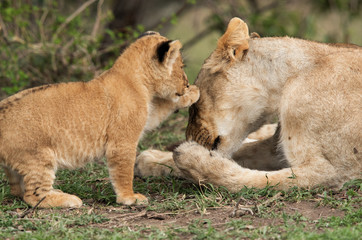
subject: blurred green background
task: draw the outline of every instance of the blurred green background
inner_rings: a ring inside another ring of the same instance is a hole
[[[246,21],[251,32],[257,32],[262,36],[290,36],[325,42],[344,42],[362,45],[362,1],[358,0],[227,0],[94,0],[83,1],[63,0],[54,1],[44,0],[1,0],[0,5],[0,99],[26,88],[51,83],[67,81],[88,81],[110,67],[125,47],[144,31],[154,30],[171,39],[179,39],[184,44],[183,53],[187,67],[186,71],[191,82],[193,82],[203,62],[215,48],[217,39],[224,31],[229,20],[233,17],[239,17]]]

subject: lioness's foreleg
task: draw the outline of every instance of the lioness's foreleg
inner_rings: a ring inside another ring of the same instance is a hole
[[[288,163],[284,160],[283,154],[277,149],[277,136],[273,136],[267,139],[250,143],[244,143],[242,147],[238,151],[234,153],[232,157],[235,162],[241,166],[246,168],[262,170],[277,170],[288,167]],[[135,176],[143,177],[156,176],[165,176],[169,175],[183,178],[184,175],[175,164],[172,152],[165,152],[151,149],[144,151],[136,158],[135,169]]]
[[[294,167],[286,168],[276,171],[263,171],[247,169],[242,167],[232,160],[225,158],[217,152],[208,150],[195,142],[186,142],[178,147],[174,152],[173,157],[176,165],[187,178],[195,182],[205,182],[213,184],[217,186],[223,186],[233,192],[240,191],[244,186],[251,187],[262,188],[268,185],[275,185],[276,188],[286,190],[291,186],[308,187],[320,184],[326,184],[331,186],[331,182],[335,177],[333,166],[327,164],[321,159],[315,162],[321,163],[321,165],[301,165]]]
[[[232,159],[240,165],[240,166],[251,169],[264,170],[278,170],[289,166],[287,162],[284,158],[283,152],[278,148],[279,134],[280,132],[278,127],[274,135],[266,139],[261,140],[256,142],[244,143],[239,150],[232,154]]]

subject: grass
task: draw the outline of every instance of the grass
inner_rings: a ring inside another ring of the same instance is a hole
[[[361,239],[362,231],[361,188],[362,190],[362,180],[351,181],[338,191],[332,191],[323,187],[311,189],[292,188],[281,193],[271,186],[261,189],[245,188],[236,193],[231,193],[224,188],[210,185],[197,185],[185,180],[169,177],[136,178],[134,182],[135,191],[146,195],[150,201],[149,206],[131,207],[117,204],[115,195],[108,178],[108,171],[104,160],[86,165],[81,169],[71,171],[67,170],[58,171],[55,187],[78,196],[83,200],[84,206],[79,209],[30,209],[21,199],[11,196],[9,187],[3,172],[0,170],[0,239]],[[157,130],[147,134],[139,146],[140,151],[151,147],[162,149],[171,144],[183,140],[186,123],[186,110],[174,115]],[[247,213],[231,217],[240,198],[244,199],[240,204],[250,204],[259,208],[253,207],[253,215]],[[274,197],[275,201],[265,204],[267,200]],[[21,217],[27,210],[31,210],[25,216]]]

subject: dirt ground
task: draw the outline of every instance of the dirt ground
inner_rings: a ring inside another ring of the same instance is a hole
[[[264,239],[284,238],[297,227],[303,234],[314,233],[323,235],[325,231],[336,229],[332,226],[328,226],[329,222],[323,222],[331,216],[343,218],[349,214],[341,205],[347,199],[350,203],[350,209],[360,209],[360,202],[354,201],[360,197],[359,190],[351,188],[335,191],[331,191],[326,195],[320,191],[314,192],[301,191],[289,192],[275,192],[271,195],[242,195],[221,199],[217,207],[211,207],[213,204],[206,204],[203,208],[199,206],[194,195],[185,198],[192,200],[184,205],[178,205],[168,208],[165,203],[172,201],[177,205],[177,198],[171,200],[158,192],[154,191],[148,196],[151,201],[149,206],[127,206],[115,204],[108,201],[104,202],[93,199],[83,199],[84,204],[82,208],[59,209],[17,208],[6,212],[16,217],[13,226],[17,232],[29,231],[35,234],[40,222],[49,221],[52,225],[63,224],[68,229],[74,228],[78,231],[93,229],[105,230],[118,236],[125,234],[136,234],[126,239],[137,239],[140,235],[143,240],[161,233],[160,240],[170,235],[182,239],[205,239],[202,234],[207,234],[209,230],[217,236],[233,238],[241,233],[240,239],[264,238],[263,231],[267,231],[268,236]],[[303,194],[308,193],[307,197],[295,197],[298,193]],[[190,187],[189,183],[185,182],[183,187]],[[10,198],[4,204],[11,204]],[[153,184],[157,183],[157,178]],[[351,192],[355,193],[352,197]],[[207,193],[204,197],[208,197]]]
[[[239,219],[249,223],[245,228],[250,229],[258,228],[271,225],[275,226],[283,224],[283,219],[279,218],[261,216],[251,211],[242,211],[242,205],[237,206],[226,206],[213,208],[209,208],[201,214],[197,209],[187,211],[169,212],[158,212],[146,210],[146,207],[138,206],[123,206],[113,207],[96,204],[92,206],[87,206],[77,209],[38,209],[36,213],[32,213],[26,217],[31,218],[33,214],[48,215],[55,211],[60,211],[67,215],[79,215],[84,214],[85,210],[88,214],[95,214],[100,215],[110,220],[100,223],[94,223],[87,226],[105,229],[113,229],[126,226],[131,228],[136,226],[153,227],[161,229],[172,227],[186,227],[196,220],[204,221],[208,220],[215,229],[223,229],[225,224],[233,220]],[[296,202],[284,202],[272,203],[265,208],[263,213],[268,213],[272,212],[276,215],[283,212],[289,215],[298,213],[305,218],[313,222],[322,218],[327,218],[332,216],[343,217],[345,213],[340,210],[318,204],[319,199]],[[236,211],[240,214],[235,214]]]

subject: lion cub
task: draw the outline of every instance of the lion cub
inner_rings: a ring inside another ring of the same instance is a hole
[[[110,69],[91,81],[48,85],[22,91],[0,102],[0,163],[9,179],[12,194],[23,198],[29,205],[34,206],[42,199],[39,207],[81,207],[82,201],[77,197],[52,188],[56,169],[81,167],[91,160],[106,156],[111,180],[117,197],[117,202],[128,205],[132,204],[147,203],[147,197],[133,192],[133,175],[137,144],[144,131],[155,127],[170,114],[178,108],[186,107],[198,100],[199,92],[197,86],[189,86],[183,67],[182,57],[180,53],[181,43],[177,41],[171,41],[155,32],[147,32],[127,48]]]

